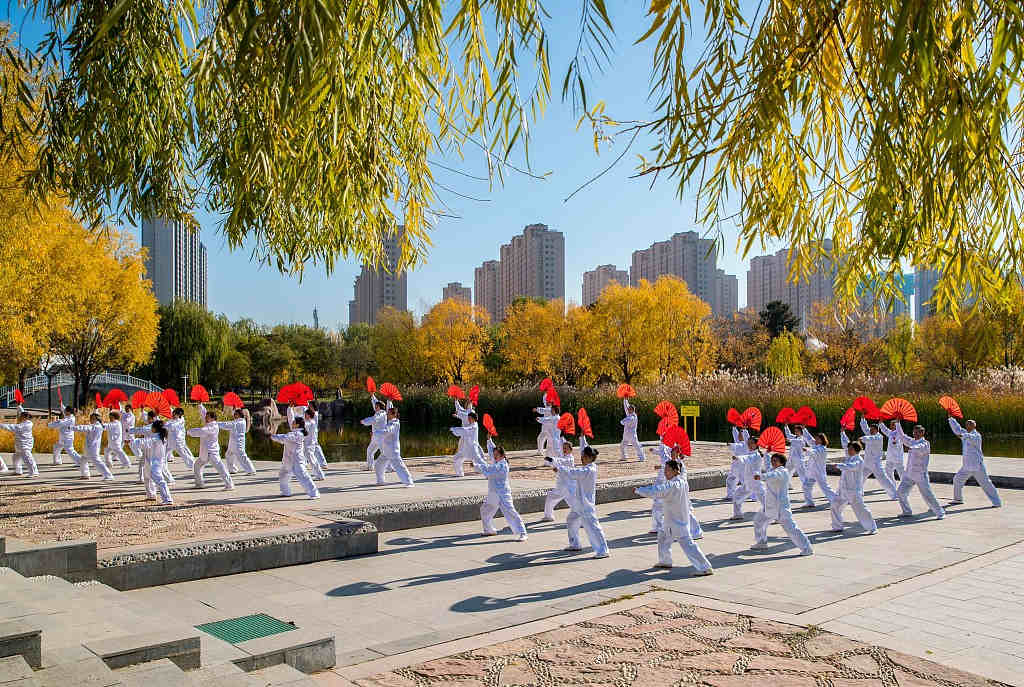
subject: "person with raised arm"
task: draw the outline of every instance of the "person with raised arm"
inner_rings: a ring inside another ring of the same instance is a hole
[[[543,522],[551,522],[555,521],[554,510],[560,502],[564,500],[572,508],[574,490],[576,486],[574,480],[566,473],[560,471],[559,467],[575,468],[575,462],[572,444],[567,441],[563,441],[562,455],[559,459],[544,458],[553,464],[555,475],[555,484],[545,497]],[[585,443],[585,438],[581,431],[581,440]]]
[[[938,520],[942,520],[945,516],[944,511],[934,494],[931,487],[928,471],[930,459],[930,444],[925,437],[925,428],[920,425],[916,425],[913,430],[913,437],[907,437],[902,430],[898,423],[892,434],[900,443],[908,448],[908,454],[905,474],[901,474],[900,484],[896,494],[902,510],[900,517],[910,517],[914,514],[909,504],[908,495],[912,488],[916,485],[923,499]]]
[[[538,417],[537,420],[542,426],[542,431],[547,432],[547,441],[546,445],[547,457],[554,458],[560,457],[562,443],[561,432],[558,427],[560,416],[558,406],[552,406],[549,414]]]
[[[885,457],[884,471],[892,484],[897,487],[897,472],[901,480],[905,471],[904,452],[904,447],[896,435],[897,429],[902,434],[902,429],[899,420],[893,419],[887,429],[882,421],[878,423],[878,429],[888,440]]]
[[[74,432],[73,428],[77,422],[72,408],[68,405],[64,410],[62,416],[56,420],[47,424],[47,427],[58,431],[58,439],[53,446],[53,465],[62,465],[62,452],[66,452],[72,459],[76,466],[80,466],[82,457],[74,448]]]
[[[326,457],[318,439],[318,432],[312,443],[315,458],[322,472],[325,473],[328,469],[328,463]],[[318,431],[321,420],[321,415],[316,401],[311,400],[308,404],[308,409],[312,409],[314,412],[313,418],[316,422]]]
[[[119,411],[111,410],[109,414],[109,420],[104,426],[107,437],[105,456],[105,461],[109,468],[113,469],[113,458],[117,458],[121,466],[125,468],[131,468],[131,462],[124,450],[123,429]]]
[[[682,472],[681,463],[675,458],[680,453],[674,449],[673,457],[664,464],[664,479],[652,485],[635,489],[637,495],[661,501],[663,505],[664,519],[663,526],[658,534],[658,547],[659,559],[655,567],[662,568],[673,568],[673,562],[671,549],[674,542],[678,543],[696,571],[694,576],[704,576],[713,574],[712,566],[691,536],[691,526],[689,520],[692,509],[689,496],[688,483]]]
[[[172,410],[172,419],[164,424],[168,434],[166,451],[169,459],[176,452],[180,455],[188,470],[193,470],[195,462],[195,458],[186,442],[186,424],[184,408],[179,407]]]
[[[580,467],[572,465],[572,445],[565,441],[569,451],[569,460],[547,460],[553,464],[559,476],[572,484],[567,501],[571,507],[566,523],[568,538],[568,545],[565,551],[581,551],[579,532],[581,525],[586,531],[594,553],[594,558],[600,559],[609,557],[609,548],[596,512],[596,486],[598,475],[596,460],[598,451],[589,446],[582,450]]]
[[[374,470],[376,455],[381,449],[383,437],[383,431],[388,422],[387,411],[385,404],[377,400],[374,394],[371,394],[374,414],[361,420],[360,423],[371,428],[371,436],[369,444],[366,450],[366,470]]]
[[[830,504],[837,494],[829,485],[826,474],[828,439],[824,433],[819,433],[813,437],[805,428],[805,439],[810,438],[808,445],[807,458],[805,465],[805,493],[813,493],[813,488],[816,483]]]
[[[378,485],[385,485],[385,476],[388,470],[393,470],[405,487],[410,488],[415,486],[414,481],[401,455],[400,438],[400,422],[398,408],[390,407],[387,412],[388,420],[382,432],[382,455],[375,463],[375,471]]]
[[[815,443],[813,438],[802,424],[795,424],[792,432],[787,423],[783,428],[786,438],[789,443],[789,448],[787,464],[791,473],[799,477],[803,490],[805,502],[804,508],[815,508],[812,491],[806,475],[806,462],[805,449]]]
[[[84,447],[79,462],[80,475],[82,479],[90,479],[89,463],[93,464],[101,474],[103,481],[110,481],[115,478],[101,458],[101,445],[104,427],[99,413],[93,412],[90,416],[90,424],[70,425],[70,431],[84,435]]]
[[[477,456],[482,459],[482,453],[479,443],[479,432],[476,413],[471,410],[465,410],[455,399],[455,404],[457,408],[455,415],[460,421],[460,426],[450,427],[451,433],[458,438],[458,448],[456,454],[452,457],[456,476],[464,476],[463,462],[468,459],[472,464]],[[466,412],[460,414],[460,409]]]
[[[872,535],[877,533],[877,526],[864,501],[863,485],[864,481],[862,473],[865,463],[860,453],[865,449],[859,441],[847,442],[843,433],[843,447],[847,453],[845,460],[836,465],[841,473],[838,490],[831,503],[832,532],[842,532],[844,528],[843,513],[846,505],[850,505],[866,534]]]
[[[743,472],[742,460],[741,462],[738,457],[746,454],[746,450],[750,435],[749,431],[745,429],[741,430],[735,426],[731,427],[733,441],[729,446],[732,457],[730,469],[726,477],[726,496],[725,500],[732,501]]]
[[[863,433],[859,440],[864,448],[863,460],[864,459],[863,477],[865,482],[872,474],[890,499],[896,500],[896,486],[885,470],[884,447],[884,436],[881,432],[877,421],[870,424],[863,415],[860,420],[860,427]]]
[[[270,439],[283,445],[283,451],[281,465],[279,469],[279,478],[280,496],[285,497],[291,496],[290,480],[294,476],[299,483],[305,490],[311,500],[320,498],[319,491],[309,475],[304,464],[303,455],[307,433],[304,417],[294,417],[289,425],[290,432],[272,434]]]
[[[982,435],[977,429],[977,421],[968,419],[962,428],[955,418],[951,414],[948,419],[952,432],[962,440],[962,465],[953,478],[954,494],[951,504],[963,504],[963,488],[967,480],[973,476],[994,507],[999,508],[1002,504],[999,495],[986,470],[982,446]]]
[[[758,444],[757,438],[751,437],[748,432],[746,442],[730,444],[730,451],[734,454],[733,465],[738,466],[739,480],[733,495],[733,514],[730,519],[734,521],[743,521],[743,505],[750,497],[758,502],[763,510],[765,495],[764,483],[753,478],[762,472],[763,460]]]
[[[808,538],[796,524],[793,518],[789,497],[789,489],[794,470],[787,466],[788,460],[786,456],[780,453],[776,453],[771,456],[771,470],[761,474],[754,475],[754,479],[765,482],[765,508],[755,517],[754,524],[755,543],[751,548],[755,550],[768,550],[767,531],[769,524],[777,521],[800,551],[801,555],[813,555],[813,549]]]
[[[509,480],[509,469],[504,449],[495,445],[489,436],[487,443],[487,449],[491,464],[485,464],[483,460],[474,456],[476,470],[488,480],[488,492],[480,508],[483,536],[493,536],[498,535],[493,523],[494,516],[499,509],[518,541],[526,541],[528,537],[526,527],[513,502]]]
[[[638,438],[638,416],[637,418],[635,407],[630,404],[628,398],[623,398],[623,405],[625,416],[620,422],[623,428],[622,440],[620,444],[620,450],[621,460],[627,461],[627,447],[632,447],[638,461],[643,463],[645,456],[641,444]]]
[[[307,406],[304,416],[304,421],[306,433],[304,437],[303,448],[303,454],[305,461],[308,465],[308,470],[311,474],[312,479],[316,481],[322,481],[326,477],[317,455],[317,448],[319,448],[318,433],[319,425],[317,417],[318,413],[314,407]]]
[[[13,436],[14,449],[12,459],[13,466],[15,474],[21,476],[25,466],[29,471],[29,477],[35,477],[39,475],[38,468],[33,456],[34,441],[33,424],[29,415],[19,403],[17,422],[0,424],[0,430],[11,432]],[[8,468],[0,456],[0,472],[9,472]]]
[[[195,488],[204,488],[205,484],[203,474],[203,470],[208,463],[212,464],[221,478],[224,485],[224,490],[233,490],[234,486],[230,473],[220,457],[219,434],[221,430],[217,420],[216,411],[205,411],[204,405],[200,404],[200,411],[205,419],[205,425],[187,430],[188,436],[200,439],[200,448],[193,467],[193,471],[195,482]]]
[[[233,412],[233,419],[226,421],[221,421],[217,423],[220,429],[229,432],[229,437],[225,455],[225,459],[229,472],[233,473],[240,470],[251,476],[258,474],[247,454],[246,447],[246,434],[249,428],[247,419],[243,408],[236,408]]]
[[[150,436],[142,440],[139,445],[143,454],[140,459],[148,462],[149,466],[147,472],[149,477],[146,481],[147,498],[153,499],[160,498],[162,505],[173,505],[173,501],[168,483],[164,478],[163,467],[166,463],[165,453],[168,447],[168,438],[169,434],[165,424],[162,420],[157,420],[152,423]]]
[[[542,419],[537,421],[542,423],[542,427],[537,438],[537,450],[540,455],[545,455],[550,433],[547,427],[543,425]],[[542,418],[551,415],[551,407],[547,400],[546,393],[542,398],[542,405],[533,409],[534,413],[538,415]]]

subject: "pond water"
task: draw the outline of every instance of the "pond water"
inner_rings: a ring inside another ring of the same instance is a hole
[[[357,424],[326,424],[320,431],[320,440],[328,460],[332,462],[365,460],[365,450],[369,440],[369,429]],[[446,428],[429,430],[403,425],[401,433],[402,454],[407,457],[435,455],[449,455],[455,452],[457,440]],[[985,435],[984,445],[985,455],[1024,458],[1024,436],[1006,435]],[[503,428],[497,442],[509,450],[522,450],[536,447],[537,430],[531,428],[519,427]],[[251,458],[277,460],[281,455],[281,447],[250,433],[249,454]],[[932,449],[935,454],[961,454],[961,442],[950,433],[932,438]],[[609,434],[597,436],[591,443],[600,444],[617,443],[622,436]],[[729,437],[715,437],[699,436],[700,439],[727,441]],[[653,436],[640,436],[644,441],[657,439]],[[481,430],[481,440],[485,435]]]

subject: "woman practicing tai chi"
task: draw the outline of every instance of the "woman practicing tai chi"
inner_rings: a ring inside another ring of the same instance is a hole
[[[584,447],[581,457],[582,467],[572,467],[572,445],[565,441],[569,451],[569,460],[548,461],[554,464],[559,476],[573,483],[567,500],[570,505],[570,511],[566,523],[569,543],[565,551],[581,551],[579,532],[581,524],[586,531],[588,538],[594,551],[594,558],[606,558],[610,555],[607,542],[596,513],[596,486],[598,475],[597,467],[595,462],[598,452],[590,446]]]
[[[495,445],[492,439],[488,437],[487,448],[491,464],[485,464],[481,458],[475,458],[474,468],[488,480],[488,493],[480,508],[483,536],[493,536],[498,533],[493,524],[493,517],[499,509],[518,541],[526,541],[528,537],[525,525],[514,505],[508,479],[508,466],[504,449]]]
[[[687,480],[682,476],[681,463],[673,457],[664,464],[664,481],[650,486],[635,489],[637,495],[655,499],[663,503],[663,525],[658,534],[658,545],[659,559],[655,567],[662,568],[673,568],[673,563],[671,550],[673,542],[678,542],[684,553],[696,571],[694,576],[704,576],[713,574],[712,566],[691,536],[690,525],[691,507]],[[674,456],[679,452],[673,451]]]
[[[281,466],[279,470],[279,484],[281,496],[286,497],[291,496],[290,480],[294,476],[299,483],[304,489],[311,500],[320,498],[319,491],[306,470],[303,459],[303,454],[307,432],[304,419],[296,416],[291,423],[289,432],[271,435],[271,440],[284,445]]]

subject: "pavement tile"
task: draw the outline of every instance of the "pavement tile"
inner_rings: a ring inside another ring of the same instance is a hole
[[[706,670],[720,672],[730,672],[741,657],[739,653],[723,652],[713,652],[706,654],[672,659],[664,661],[662,665],[674,668]]]
[[[410,678],[394,673],[384,673],[361,679],[355,680],[355,684],[361,687],[417,687],[416,681]]]
[[[792,651],[790,646],[781,640],[754,634],[745,634],[738,637],[725,641],[726,646],[734,648],[739,648],[776,654],[790,655]]]
[[[642,639],[631,637],[620,637],[609,634],[597,634],[586,637],[583,641],[587,644],[601,648],[638,650],[644,648],[644,643]]]
[[[453,676],[477,676],[482,677],[486,674],[487,663],[482,660],[451,658],[443,658],[427,662],[414,668],[414,672],[429,678],[435,678]]]
[[[519,660],[507,664],[500,669],[498,680],[498,685],[501,687],[512,685],[534,685],[540,682],[533,670],[525,661]]]
[[[758,670],[789,671],[819,674],[833,672],[838,672],[837,668],[827,663],[819,661],[811,661],[795,658],[767,656],[755,656],[748,662],[747,670]]]
[[[774,687],[816,687],[817,682],[814,678],[805,676],[779,675],[771,675],[768,682],[765,675],[732,675],[730,676],[701,676],[700,680],[714,687],[763,687],[768,684]]]
[[[985,687],[989,686],[989,681],[981,677],[923,659],[898,652],[890,650],[885,653],[894,663],[915,673],[955,683],[963,687]]]
[[[675,633],[671,634],[658,635],[654,638],[656,643],[659,648],[665,651],[672,651],[689,653],[700,651],[705,651],[709,649],[707,645],[683,634]]]
[[[872,675],[878,673],[880,668],[878,663],[872,656],[863,654],[855,654],[842,659],[841,664],[860,673]]]
[[[689,673],[685,671],[672,669],[661,667],[654,667],[642,666],[637,669],[637,676],[633,683],[639,687],[671,687],[689,678]]]
[[[828,633],[824,633],[815,636],[807,640],[804,644],[804,648],[812,657],[823,657],[841,653],[866,648],[862,643],[850,640],[835,634]]]

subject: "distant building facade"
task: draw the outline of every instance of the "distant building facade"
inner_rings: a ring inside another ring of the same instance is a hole
[[[773,301],[780,301],[789,305],[793,313],[801,319],[801,327],[805,326],[815,303],[831,303],[834,298],[834,292],[836,269],[831,256],[832,244],[831,240],[825,240],[824,246],[827,256],[812,274],[796,283],[789,283],[788,248],[771,255],[752,257],[747,278],[747,306],[757,312],[763,310],[766,304]]]
[[[630,273],[630,284],[635,287],[642,280],[653,282],[663,275],[674,276],[684,281],[690,291],[708,304],[716,316],[727,316],[738,309],[738,278],[734,275],[728,275],[717,267],[717,253],[712,239],[703,239],[694,231],[675,233],[670,239],[652,244],[649,248],[633,252]]]
[[[499,322],[504,319],[508,309],[515,300],[522,297],[546,300],[565,299],[565,250],[564,235],[560,232],[551,230],[545,224],[532,224],[525,227],[524,232],[499,248],[499,260],[485,261],[474,273],[474,290],[477,298],[476,305],[484,308],[490,315],[492,321]]]
[[[354,283],[354,297],[349,303],[349,324],[362,323],[375,324],[379,310],[385,307],[391,307],[401,311],[407,311],[407,273],[403,270],[398,272],[398,264],[401,254],[400,242],[404,232],[404,226],[399,226],[397,231],[384,239],[385,260],[381,268],[372,268],[364,265]]]
[[[442,300],[461,300],[472,305],[472,289],[463,285],[459,282],[452,282],[443,287]]]
[[[599,265],[593,270],[583,272],[582,291],[582,305],[586,307],[596,302],[607,285],[613,281],[625,286],[629,286],[629,273],[625,270],[620,270],[614,265]]]
[[[739,310],[738,301],[738,279],[736,275],[727,274],[721,269],[716,269],[713,281],[711,306],[713,315],[717,317],[730,317]]]
[[[475,295],[475,305],[487,312],[492,322],[498,321],[498,290],[499,260],[488,260],[474,270],[474,284],[473,291]]]
[[[179,222],[173,222],[160,218],[143,220],[141,224],[141,244],[148,251],[145,264],[146,276],[152,283],[153,292],[160,304],[167,305],[178,300],[192,302],[207,308],[208,261],[206,247],[200,240],[199,231],[193,231]]]
[[[933,269],[920,269],[915,271],[914,277],[915,297],[915,320],[919,323],[931,316],[936,315],[936,307],[932,302],[937,284],[941,276],[941,271]]]

